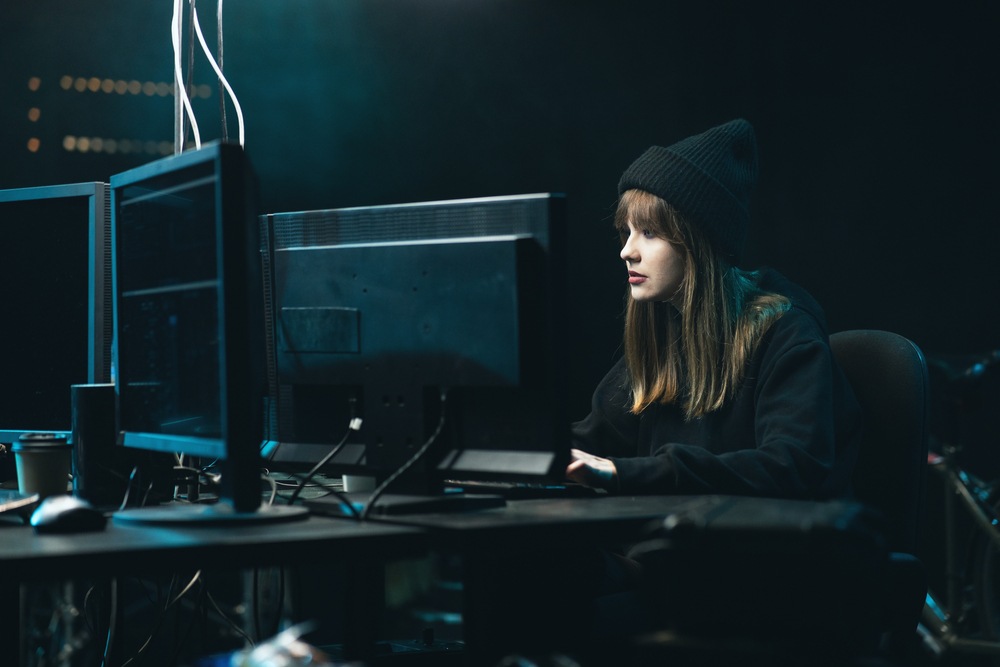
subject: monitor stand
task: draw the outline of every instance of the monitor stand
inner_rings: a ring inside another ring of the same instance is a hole
[[[168,526],[199,526],[246,525],[285,522],[300,520],[307,518],[309,514],[308,508],[301,506],[279,505],[263,505],[253,511],[236,511],[231,504],[224,502],[207,504],[177,503],[121,510],[113,513],[112,518],[114,522],[122,525],[141,526],[163,525]]]

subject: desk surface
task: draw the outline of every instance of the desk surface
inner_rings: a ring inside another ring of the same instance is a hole
[[[700,496],[621,496],[509,501],[505,507],[451,514],[379,515],[377,521],[426,529],[434,543],[458,547],[467,552],[498,550],[536,549],[545,545],[608,544],[634,541],[661,527],[668,517],[680,518],[686,522],[723,527],[730,531],[741,528],[801,531],[826,525],[836,527],[843,518],[861,512],[861,506],[847,501],[778,500],[763,498],[704,495]]]
[[[391,557],[419,553],[432,543],[451,540],[459,547],[492,548],[499,544],[536,546],[540,540],[588,541],[635,537],[641,528],[702,500],[696,497],[611,497],[510,501],[505,507],[478,511],[381,517],[361,523],[352,519],[313,516],[301,521],[253,525],[215,526],[130,526],[110,521],[104,531],[41,536],[28,526],[0,525],[0,566],[9,582],[51,578],[54,571],[64,576],[149,573],[175,567],[229,568],[292,562],[320,562],[338,557]]]
[[[51,579],[54,573],[65,577],[154,573],[173,568],[233,568],[294,563],[327,562],[337,558],[364,558],[376,555],[381,557],[419,553],[425,548],[425,533],[422,529],[369,522],[364,524],[318,517],[310,517],[301,521],[243,526],[187,526],[171,527],[149,526],[122,526],[110,520],[104,531],[56,535],[38,535],[28,526],[0,526],[0,567],[7,582]]]
[[[697,496],[603,496],[580,498],[554,498],[531,500],[511,500],[503,507],[467,512],[405,515],[379,515],[376,520],[382,523],[415,527],[426,529],[435,543],[446,543],[466,549],[493,549],[500,545],[507,549],[515,549],[520,545],[527,549],[536,548],[542,543],[604,543],[635,539],[668,516],[712,501],[711,497]]]

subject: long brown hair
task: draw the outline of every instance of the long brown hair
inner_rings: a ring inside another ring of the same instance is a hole
[[[748,361],[768,328],[790,308],[789,298],[757,288],[758,274],[732,266],[699,230],[661,198],[644,191],[632,189],[623,193],[615,217],[615,228],[627,239],[629,220],[636,227],[650,231],[672,243],[685,257],[685,266],[676,306],[666,302],[637,302],[627,295],[624,346],[633,402],[631,409],[636,415],[654,403],[679,403],[687,419],[694,419],[718,409],[734,395],[743,378]]]

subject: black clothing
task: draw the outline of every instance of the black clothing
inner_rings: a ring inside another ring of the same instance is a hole
[[[743,381],[736,394],[722,408],[700,418],[685,422],[681,406],[654,404],[638,415],[632,414],[624,360],[620,360],[603,379],[594,393],[591,414],[573,425],[573,447],[613,460],[618,472],[618,491],[625,493],[751,495],[784,498],[821,499],[847,496],[861,436],[861,411],[852,391],[832,356],[824,314],[814,298],[775,271],[761,271],[760,288],[789,297],[792,307],[770,326],[753,355]]]

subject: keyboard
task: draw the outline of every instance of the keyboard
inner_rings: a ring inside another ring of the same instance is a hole
[[[457,489],[470,493],[499,495],[509,500],[516,500],[558,498],[574,498],[597,497],[607,494],[603,491],[571,482],[559,483],[512,481],[449,480],[445,480],[446,487]]]
[[[39,494],[25,494],[15,489],[0,488],[0,516],[13,516],[18,515],[25,518],[37,505],[40,499]]]

